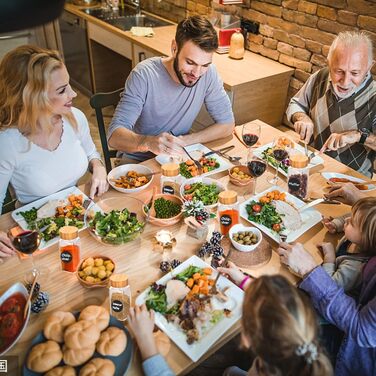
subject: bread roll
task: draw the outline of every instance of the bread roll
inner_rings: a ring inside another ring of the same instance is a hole
[[[95,351],[95,344],[90,347],[77,349],[72,349],[66,346],[63,347],[63,359],[65,364],[72,366],[78,366],[83,364],[89,360],[93,355]]]
[[[74,368],[70,366],[58,366],[60,367],[56,367],[49,371],[45,376],[76,376],[76,372]]]
[[[76,320],[74,316],[71,312],[55,311],[47,318],[44,328],[44,336],[48,339],[61,343],[64,341],[64,332],[66,327],[76,322]]]
[[[100,336],[100,330],[91,322],[82,320],[73,324],[66,328],[64,335],[64,339],[65,345],[71,349],[79,350],[82,348],[94,347]]]
[[[42,373],[46,372],[50,370],[59,364],[62,359],[63,354],[60,348],[59,344],[54,341],[48,340],[48,341],[35,345],[31,350],[28,356],[27,361],[27,367],[32,371]]]
[[[109,327],[105,331],[101,333],[99,340],[96,345],[96,349],[98,353],[104,356],[108,355],[111,356],[117,356],[121,354],[125,350],[127,342],[127,338],[125,332],[119,328],[115,327]]]
[[[79,320],[84,320],[93,322],[98,328],[102,331],[108,327],[110,318],[109,312],[103,307],[99,306],[91,305],[81,311],[79,318]]]
[[[108,359],[99,358],[94,358],[83,367],[80,371],[79,376],[113,376],[115,372],[115,367],[114,363],[110,360]]]

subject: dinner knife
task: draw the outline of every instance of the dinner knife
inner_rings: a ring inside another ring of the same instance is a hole
[[[231,150],[236,146],[234,145],[230,145],[232,146],[229,146],[222,148],[218,150],[212,150],[204,154],[203,156],[206,157],[213,154],[217,154],[216,153],[220,155],[224,153],[226,153]]]

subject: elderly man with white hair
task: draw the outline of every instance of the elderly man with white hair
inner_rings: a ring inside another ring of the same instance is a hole
[[[300,134],[301,139],[334,158],[365,175],[371,177],[373,172],[373,163],[376,153],[376,85],[370,72],[374,63],[372,43],[369,37],[363,32],[341,32],[334,40],[330,48],[328,56],[328,67],[322,69],[312,75],[300,90],[291,100],[286,113],[288,120],[293,123],[295,131]]]

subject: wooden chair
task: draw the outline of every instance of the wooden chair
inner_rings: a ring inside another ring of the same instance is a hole
[[[120,99],[120,95],[124,89],[122,88],[112,92],[102,93],[97,93],[90,97],[90,106],[95,109],[97,121],[99,132],[103,153],[105,165],[108,174],[112,168],[111,162],[111,158],[116,158],[116,150],[109,150],[108,146],[105,125],[104,123],[103,108],[110,106],[116,107]]]

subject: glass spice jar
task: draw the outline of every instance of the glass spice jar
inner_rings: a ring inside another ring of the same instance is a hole
[[[179,174],[179,165],[175,163],[169,163],[161,165],[162,175],[160,180],[161,186],[161,193],[175,195],[179,195],[180,191],[181,178]]]
[[[128,283],[128,276],[124,274],[114,274],[110,276],[110,286],[109,290],[110,300],[110,309],[111,315],[120,321],[125,321],[128,317],[131,304],[131,291],[130,287]]]
[[[309,177],[308,162],[308,157],[301,153],[290,154],[289,161],[290,159],[290,165],[288,169],[288,181],[287,179],[288,191],[289,193],[301,199],[307,198],[308,192],[308,181]]]
[[[229,190],[220,192],[218,197],[219,201],[218,209],[220,226],[220,231],[222,235],[227,236],[229,231],[231,227],[239,222],[239,209],[237,199],[237,192]]]
[[[79,264],[80,258],[80,239],[78,235],[78,228],[74,226],[63,226],[59,231],[60,238],[59,243],[60,257],[62,270],[69,272],[75,272]]]

